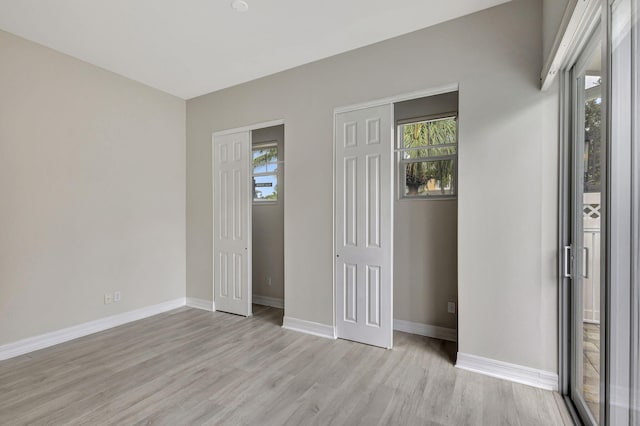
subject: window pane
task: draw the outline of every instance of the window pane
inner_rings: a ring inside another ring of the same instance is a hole
[[[254,190],[254,201],[277,201],[277,175],[256,176],[253,178]]]
[[[277,163],[277,147],[269,147],[271,148],[253,149],[253,173],[263,173],[268,172],[267,165],[269,163]]]
[[[434,195],[451,195],[455,194],[454,185],[455,167],[455,163],[452,158],[451,160],[444,160],[417,162],[404,164],[405,172],[404,176],[405,182],[404,196],[408,197]]]
[[[402,136],[402,147],[407,148],[430,145],[456,144],[456,119],[453,117],[447,118],[420,122],[407,124],[400,126],[400,133]]]
[[[277,162],[272,162],[274,163],[270,163],[266,164],[266,172],[269,173],[276,173],[277,171],[278,166]]]

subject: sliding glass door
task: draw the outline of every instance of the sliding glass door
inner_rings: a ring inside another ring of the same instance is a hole
[[[640,0],[603,0],[593,19],[591,38],[582,37],[583,41],[563,74],[563,126],[561,203],[560,240],[562,245],[561,314],[561,389],[578,420],[585,424],[640,426],[640,113],[640,46],[639,23]]]
[[[640,114],[638,92],[638,12],[639,0],[610,0],[608,6],[609,93],[608,122],[608,161],[610,165],[608,198],[609,212],[608,216],[609,236],[608,241],[610,256],[607,283],[609,311],[607,322],[608,333],[607,414],[607,425],[640,425],[638,414],[638,368],[640,361],[638,349],[639,313],[639,280],[638,273],[640,236],[638,230],[640,215],[638,204],[640,197],[638,124]]]
[[[601,61],[602,57],[600,31],[596,31],[578,58],[571,71],[572,136],[571,151],[571,242],[566,248],[566,274],[570,281],[570,309],[571,397],[578,412],[587,423],[600,424],[602,396],[601,390],[604,374],[603,364],[605,360],[602,297],[603,275],[605,271],[606,247],[603,243],[603,190],[606,186],[605,148],[603,142],[603,85]]]

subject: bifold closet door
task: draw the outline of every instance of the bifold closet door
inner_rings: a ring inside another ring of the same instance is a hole
[[[249,166],[251,139],[250,132],[241,132],[213,137],[213,205],[214,227],[213,233],[214,257],[213,261],[214,275],[214,300],[216,310],[247,316],[251,316],[251,215],[250,211],[251,183]]]
[[[336,114],[335,121],[335,249],[336,315],[337,337],[387,348],[392,348],[392,208],[393,204],[392,185],[393,180],[392,154],[393,150],[392,135],[392,104]]]

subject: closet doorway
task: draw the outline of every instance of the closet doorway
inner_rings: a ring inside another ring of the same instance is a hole
[[[253,303],[284,309],[284,120],[278,120],[214,133],[212,138],[213,236],[213,277],[214,305],[216,310],[244,316],[253,316]]]
[[[457,208],[458,88],[456,84],[437,89],[384,99],[363,104],[338,108],[334,112],[334,207],[334,269],[335,320],[337,337],[386,348],[393,347],[393,329],[453,341],[457,340]]]
[[[395,168],[396,192],[394,199],[394,329],[406,332],[449,341],[457,341],[458,223],[458,91],[446,93],[395,103],[394,108],[397,159]]]
[[[252,130],[252,184],[253,188],[252,205],[252,294],[253,304],[275,308],[284,309],[284,151],[284,125]]]

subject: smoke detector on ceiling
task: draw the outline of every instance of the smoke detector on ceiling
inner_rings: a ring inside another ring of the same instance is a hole
[[[243,0],[232,0],[231,2],[231,6],[235,11],[240,12],[245,12],[248,10],[249,6],[247,2]]]

